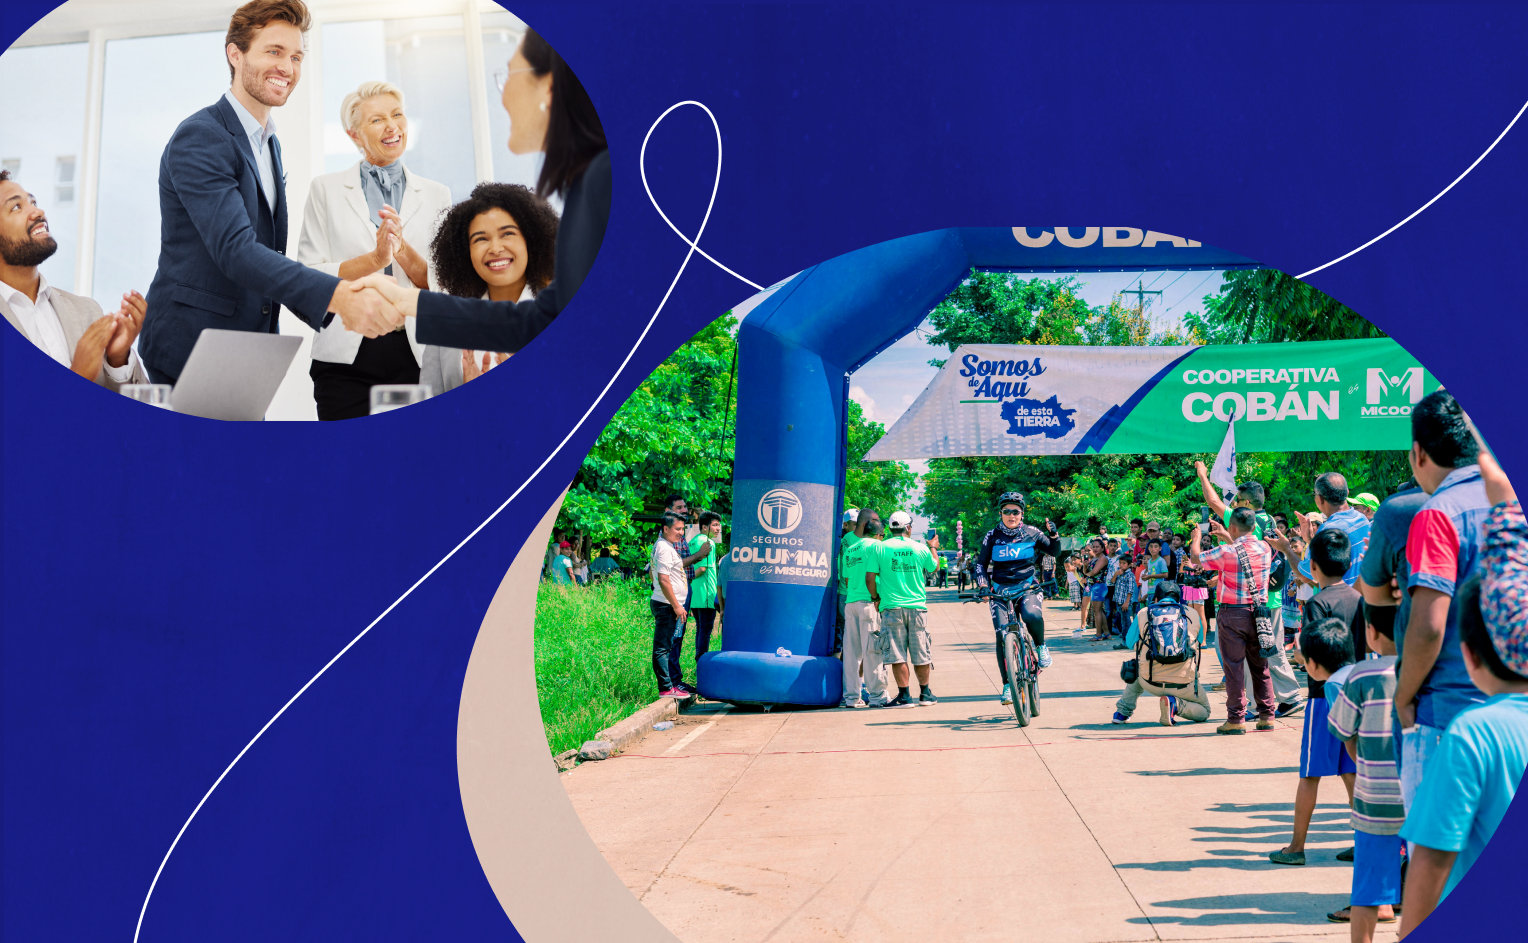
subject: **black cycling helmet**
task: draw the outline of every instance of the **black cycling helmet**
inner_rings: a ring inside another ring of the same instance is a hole
[[[995,505],[1000,508],[1005,504],[1014,503],[1018,505],[1021,509],[1026,508],[1026,500],[1022,493],[1015,491],[1008,491],[1000,495]]]

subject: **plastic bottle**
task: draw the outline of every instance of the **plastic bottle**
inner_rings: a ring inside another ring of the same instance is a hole
[[[665,720],[655,723],[652,728],[657,731],[664,731],[672,729],[674,726],[674,721]]]

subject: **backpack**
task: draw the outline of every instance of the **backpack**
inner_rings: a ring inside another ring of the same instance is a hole
[[[1148,607],[1141,634],[1141,643],[1144,655],[1148,661],[1163,664],[1178,664],[1188,660],[1194,656],[1194,635],[1186,607],[1176,602],[1160,602]]]
[[[1270,570],[1267,588],[1269,593],[1282,591],[1289,582],[1290,564],[1286,557],[1281,553],[1276,552],[1273,556],[1273,560]]]

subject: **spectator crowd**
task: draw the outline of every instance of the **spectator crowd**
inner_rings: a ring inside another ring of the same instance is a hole
[[[1116,704],[1113,722],[1127,723],[1142,692],[1161,697],[1163,724],[1208,719],[1210,709],[1196,674],[1202,650],[1212,645],[1224,672],[1225,720],[1215,731],[1228,736],[1273,729],[1273,719],[1304,711],[1291,841],[1268,856],[1272,865],[1305,866],[1306,841],[1322,778],[1342,780],[1354,842],[1337,857],[1354,863],[1350,903],[1327,918],[1350,923],[1353,941],[1372,941],[1377,924],[1398,921],[1403,938],[1430,914],[1472,866],[1504,815],[1528,763],[1528,524],[1510,483],[1479,441],[1455,399],[1442,390],[1425,397],[1412,411],[1411,476],[1382,501],[1371,494],[1351,494],[1342,474],[1323,473],[1312,483],[1314,513],[1294,512],[1295,526],[1264,509],[1264,489],[1256,482],[1241,483],[1228,503],[1212,487],[1201,462],[1197,470],[1207,506],[1184,540],[1169,534],[1164,547],[1157,524],[1132,521],[1129,540],[1091,539],[1086,551],[1065,563],[1071,598],[1100,640],[1121,634],[1136,656],[1125,665],[1126,690]]]
[[[1063,582],[1086,639],[1129,651],[1112,722],[1129,724],[1142,696],[1158,697],[1160,724],[1207,722],[1216,711],[1211,695],[1223,695],[1224,716],[1214,733],[1232,736],[1275,729],[1275,719],[1303,713],[1290,841],[1268,856],[1271,865],[1302,867],[1310,858],[1306,843],[1323,778],[1337,777],[1350,810],[1352,845],[1337,857],[1353,863],[1350,905],[1326,916],[1350,924],[1353,941],[1371,941],[1378,924],[1399,921],[1403,937],[1425,919],[1472,866],[1504,815],[1528,763],[1528,524],[1510,483],[1479,441],[1455,399],[1442,389],[1416,403],[1411,416],[1410,477],[1384,498],[1358,492],[1336,471],[1314,478],[1310,510],[1268,511],[1264,486],[1248,480],[1224,496],[1196,462],[1204,504],[1186,533],[1166,531],[1158,521],[1132,520],[1121,538],[1101,532],[1056,563],[1049,551],[1064,545],[1054,533],[1022,531],[1022,496],[1007,527],[1045,552],[1033,567],[1042,595],[1059,596]],[[839,617],[834,654],[842,659],[844,709],[934,705],[927,589],[944,585],[951,567],[961,592],[982,575],[970,550],[941,555],[937,539],[915,539],[909,512],[850,508],[842,517],[837,565]],[[679,673],[679,653],[692,615],[697,657],[706,651],[725,603],[721,516],[709,511],[694,516],[680,495],[667,501],[650,557],[654,676],[662,697],[689,698],[696,690]],[[586,550],[559,537],[548,552],[547,578],[572,585],[617,570],[609,547],[590,565]],[[1218,658],[1224,681],[1211,687],[1199,681],[1205,654]]]

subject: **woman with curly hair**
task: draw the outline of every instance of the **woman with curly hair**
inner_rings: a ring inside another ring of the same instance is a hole
[[[543,197],[556,193],[564,202],[556,248],[554,281],[529,302],[491,302],[428,291],[369,276],[351,285],[355,290],[374,289],[404,317],[415,318],[417,336],[424,343],[516,353],[548,326],[578,290],[592,266],[604,236],[611,203],[612,170],[603,127],[584,86],[560,56],[535,32],[528,29],[506,68],[495,75],[502,91],[501,102],[510,119],[509,150],[517,155],[541,151],[545,156],[535,191]]]
[[[514,303],[532,298],[552,281],[558,220],[553,207],[524,186],[486,182],[475,187],[468,199],[450,208],[442,218],[430,248],[432,272],[443,291],[452,296]],[[507,359],[509,355],[427,345],[422,352],[420,383],[429,385],[436,394],[447,392]]]

